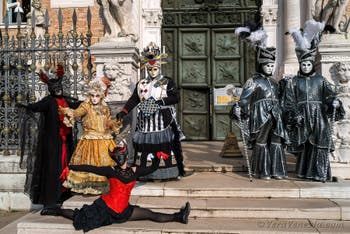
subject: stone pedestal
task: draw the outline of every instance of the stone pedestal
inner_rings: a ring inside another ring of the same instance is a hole
[[[319,45],[319,52],[321,65],[320,65],[319,69],[322,75],[327,78],[330,82],[334,83],[331,76],[331,71],[330,69],[333,64],[337,62],[350,62],[350,40],[346,38],[345,34],[324,34],[321,41]]]
[[[94,44],[91,48],[91,55],[95,57],[96,71],[96,79],[103,77],[110,79],[112,85],[109,89],[107,96],[105,100],[110,108],[112,117],[113,119],[116,113],[120,111],[133,92],[136,83],[139,79],[138,50],[134,41],[130,38],[118,38],[113,41],[105,41]],[[124,124],[131,124],[131,129],[134,129],[134,125],[135,113],[130,113],[124,120]],[[129,159],[132,160],[134,152],[132,148],[131,133],[129,139],[127,139],[129,152]],[[106,66],[110,66],[114,69],[111,75],[106,72]]]
[[[131,92],[134,88],[137,81],[139,77],[138,67],[138,50],[135,43],[129,38],[117,38],[121,40],[111,41],[107,41],[94,44],[91,48],[91,55],[95,57],[96,71],[96,78],[107,77],[111,82],[112,86],[109,90],[107,95],[106,102],[121,101],[126,101],[131,96]],[[112,69],[115,69],[111,75],[107,75],[104,70],[107,65],[114,65]],[[125,95],[126,91],[130,95]]]
[[[338,98],[342,101],[346,114],[344,119],[334,123],[333,134],[333,138],[335,145],[335,149],[330,158],[332,170],[332,175],[344,178],[350,178],[350,40],[346,38],[344,34],[328,34],[323,35],[322,40],[319,46],[320,62],[318,69],[321,74],[330,82],[335,85],[338,91]]]

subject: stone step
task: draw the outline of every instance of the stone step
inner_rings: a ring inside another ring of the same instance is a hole
[[[299,199],[275,198],[271,199],[265,198],[201,198],[175,197],[152,197],[132,196],[130,203],[159,212],[173,213],[178,211],[180,207],[184,205],[186,201],[190,202],[192,208],[190,217],[195,218],[251,218],[260,219],[265,218],[278,219],[282,218],[287,219],[317,219],[340,220],[350,220],[350,200],[338,199]],[[75,196],[64,202],[63,207],[71,209],[79,208],[86,204],[90,204],[98,197],[89,197]]]
[[[327,183],[303,181],[293,178],[285,180],[267,180],[255,179],[251,182],[246,174],[232,173],[224,173],[203,172],[199,173],[195,173],[189,176],[176,181],[158,182],[138,182],[131,195],[141,196],[188,197],[229,197],[233,198],[237,197],[254,198],[321,198],[344,199],[350,198],[350,181],[346,180],[340,180],[337,182],[327,182]]]
[[[131,221],[120,224],[115,224],[88,231],[92,234],[131,234],[140,233],[144,234],[179,233],[199,233],[203,234],[210,233],[242,233],[253,234],[257,233],[261,234],[274,233],[334,233],[350,233],[350,221],[326,220],[316,220],[306,219],[300,220],[278,219],[254,219],[210,218],[190,218],[188,225],[173,222],[171,223],[157,223],[149,221]],[[82,233],[75,231],[71,221],[60,217],[55,217],[41,216],[37,213],[27,215],[17,224],[17,232],[12,232],[10,227],[6,228],[7,234],[69,234]],[[1,229],[0,233],[5,234]],[[15,231],[16,227],[11,229]]]
[[[205,141],[196,143],[186,141],[182,143],[185,164],[188,171],[203,172],[247,172],[247,165],[245,157],[241,156],[229,157],[221,157],[220,154],[223,148],[224,142],[212,141]],[[288,154],[286,155],[287,161],[287,168],[288,172],[295,172],[295,167],[296,159],[294,155]],[[242,153],[242,142],[238,142],[239,149]],[[252,151],[248,150],[248,154],[250,155]]]

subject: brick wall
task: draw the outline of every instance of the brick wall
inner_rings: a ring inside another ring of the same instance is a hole
[[[90,8],[92,16],[91,29],[93,36],[92,40],[92,44],[98,42],[98,38],[102,37],[104,34],[104,28],[101,20],[99,16],[99,6],[95,0],[94,6]],[[50,34],[58,32],[58,19],[57,17],[58,13],[58,9],[52,9],[50,5],[50,0],[41,0],[44,9],[48,9],[48,11],[50,18],[50,24],[49,31],[50,29]],[[77,32],[85,34],[87,31],[87,8],[85,7],[83,8],[76,8],[77,18]],[[63,22],[63,32],[65,33],[69,31],[72,27],[72,22],[73,8],[62,8]]]

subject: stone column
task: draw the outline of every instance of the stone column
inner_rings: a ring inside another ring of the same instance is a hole
[[[280,57],[280,52],[278,48],[277,35],[278,6],[276,2],[276,0],[264,0],[260,10],[264,28],[267,33],[268,36],[267,41],[267,45],[268,47],[272,46],[277,48],[277,56],[276,54],[277,59],[276,63],[276,67],[279,67],[280,61],[279,59],[278,61],[278,57]]]
[[[161,1],[159,0],[153,0],[151,1],[142,1],[142,19],[141,23],[142,35],[142,40],[141,44],[142,48],[149,44],[149,42],[154,41],[157,45],[161,46],[161,30],[162,16]]]
[[[282,34],[283,40],[283,59],[282,64],[284,64],[283,71],[282,70],[283,75],[295,75],[298,71],[299,67],[296,55],[295,54],[295,44],[293,40],[290,36],[285,36],[284,33],[293,28],[300,28],[300,0],[284,0],[279,2],[283,5],[283,30]]]
[[[330,82],[336,86],[339,93],[338,98],[342,101],[346,114],[344,119],[334,123],[333,134],[333,138],[335,145],[335,151],[330,156],[332,174],[334,176],[350,179],[350,42],[344,34],[324,34],[319,45],[320,66],[319,67],[321,74]]]
[[[261,14],[263,21],[263,26],[268,35],[267,42],[267,46],[272,46],[276,47],[277,41],[277,17],[278,5],[274,3],[274,0],[264,0],[262,5],[261,8]]]

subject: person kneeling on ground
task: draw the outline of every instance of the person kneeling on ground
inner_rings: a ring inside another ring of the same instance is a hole
[[[127,166],[127,149],[125,144],[123,147],[117,147],[109,155],[116,161],[117,165],[113,166],[98,167],[89,165],[69,165],[69,169],[94,173],[107,177],[110,184],[110,189],[109,193],[102,195],[90,205],[85,205],[80,209],[58,209],[56,215],[64,217],[73,220],[73,225],[76,230],[82,230],[85,232],[103,226],[109,225],[113,223],[122,223],[127,221],[142,220],[150,220],[156,222],[178,222],[186,224],[188,223],[188,217],[190,213],[190,202],[186,203],[184,208],[181,208],[179,212],[169,214],[154,212],[148,209],[129,204],[129,200],[131,192],[136,183],[137,178],[153,172],[158,168],[159,163],[154,163],[149,167],[131,167]]]

